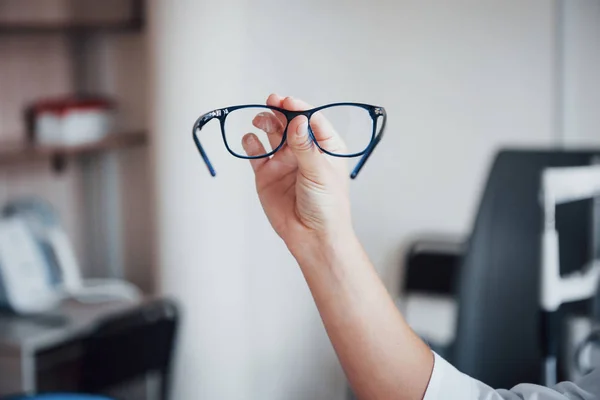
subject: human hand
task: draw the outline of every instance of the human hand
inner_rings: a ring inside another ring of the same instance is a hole
[[[273,228],[284,241],[296,259],[304,250],[326,245],[336,238],[345,237],[352,233],[349,197],[348,192],[347,164],[345,158],[333,157],[323,154],[313,142],[308,132],[308,123],[305,117],[299,116],[292,120],[287,127],[287,139],[283,147],[270,158],[251,159],[250,162],[255,173],[256,187],[263,208]],[[315,137],[323,148],[332,152],[344,149],[345,145],[329,122],[320,114],[316,114],[311,117],[311,127]],[[258,114],[253,121],[253,125],[267,133],[272,148],[277,147],[281,141],[287,119],[268,112]],[[267,100],[267,105],[294,111],[306,110],[313,107],[300,100],[289,97],[284,98],[272,93]],[[248,155],[266,154],[264,147],[254,134],[248,133],[243,138],[243,146]]]
[[[346,159],[323,154],[311,139],[305,116],[297,116],[287,126],[286,143],[270,158],[259,158],[249,160],[255,172],[256,185],[260,200],[271,225],[282,238],[298,262],[312,293],[326,329],[355,393],[362,398],[392,398],[423,399],[433,368],[434,358],[429,348],[406,324],[355,235],[351,223]],[[330,124],[320,113],[311,115],[312,130],[321,147],[336,154],[346,154],[344,143]],[[282,141],[287,119],[277,113],[261,112],[252,121],[253,125],[267,134],[271,148],[277,148]],[[267,99],[267,105],[294,111],[307,110],[313,108],[302,101],[288,97],[284,98],[273,94]],[[267,154],[258,137],[250,133],[243,136],[242,143],[248,156]]]

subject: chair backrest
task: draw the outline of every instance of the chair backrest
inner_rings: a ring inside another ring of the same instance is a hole
[[[541,171],[546,167],[588,165],[600,155],[600,151],[538,151],[508,150],[499,153],[492,166],[461,267],[458,282],[459,302],[460,306],[455,344],[450,361],[460,370],[496,388],[507,388],[523,382],[539,383],[541,367],[539,312],[538,302],[539,294],[541,211],[539,200]],[[573,217],[567,219],[569,225],[590,219],[590,212],[580,208],[567,210]],[[566,265],[565,256],[579,257],[579,250],[561,253],[561,264]],[[572,235],[587,235],[580,223]],[[577,237],[571,237],[571,243],[577,243]],[[560,223],[558,229],[561,235]]]
[[[84,354],[82,364],[80,390],[89,393],[105,393],[106,389],[139,377],[145,373],[159,372],[163,379],[169,379],[170,370],[178,323],[178,310],[175,304],[170,300],[162,299],[141,306],[132,311],[117,316],[113,316],[99,324],[94,333],[84,340]],[[168,382],[163,381],[160,396],[164,400],[167,396],[167,388]]]

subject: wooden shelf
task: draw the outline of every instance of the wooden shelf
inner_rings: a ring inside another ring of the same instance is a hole
[[[147,144],[148,138],[145,132],[128,132],[111,134],[99,141],[78,145],[61,146],[45,145],[38,145],[30,143],[0,143],[0,166],[14,164],[33,162],[48,159],[52,161],[56,169],[60,169],[60,164],[63,164],[67,158],[72,158],[84,155],[90,155],[104,152],[112,150],[139,147]]]
[[[109,33],[129,33],[140,32],[143,27],[143,21],[125,21],[121,23],[93,23],[87,24],[83,23],[79,24],[67,23],[63,24],[59,23],[44,23],[32,22],[6,23],[4,22],[0,23],[0,34],[75,34],[96,32]]]
[[[98,32],[107,33],[114,33],[139,32],[143,30],[145,23],[146,7],[145,0],[129,0],[128,11],[124,11],[122,15],[115,17],[114,15],[110,17],[105,16],[91,15],[89,9],[86,15],[75,15],[70,18],[58,19],[54,21],[35,18],[35,13],[31,14],[27,17],[16,20],[6,19],[0,23],[0,34],[71,34],[94,33]],[[34,2],[30,7],[36,7]]]

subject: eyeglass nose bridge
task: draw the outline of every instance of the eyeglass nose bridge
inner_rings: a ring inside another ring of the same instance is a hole
[[[310,117],[318,111],[314,110],[295,111],[287,110],[283,110],[279,112],[281,112],[284,114],[287,120],[287,124],[284,131],[285,131],[286,141],[287,139],[287,135],[289,132],[289,126],[294,119],[304,116],[308,125],[308,134],[310,139],[313,143],[317,143],[314,134],[310,125]]]
[[[287,110],[277,110],[285,115],[287,119],[288,125],[296,118],[300,116],[303,116],[306,117],[308,121],[310,118],[316,111],[312,110],[297,111]]]

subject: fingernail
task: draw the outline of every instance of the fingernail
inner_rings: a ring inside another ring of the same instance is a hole
[[[301,123],[298,127],[296,132],[297,136],[302,137],[307,135],[308,133],[308,121]]]
[[[268,113],[260,113],[259,116],[260,117],[258,123],[260,125],[259,128],[264,130],[265,132],[269,133],[274,129],[273,124]]]
[[[252,135],[245,135],[243,139],[245,144],[248,145],[252,145],[254,142],[254,136]]]
[[[257,114],[257,117],[261,118],[261,119],[269,116],[269,113],[267,112],[261,112]]]

